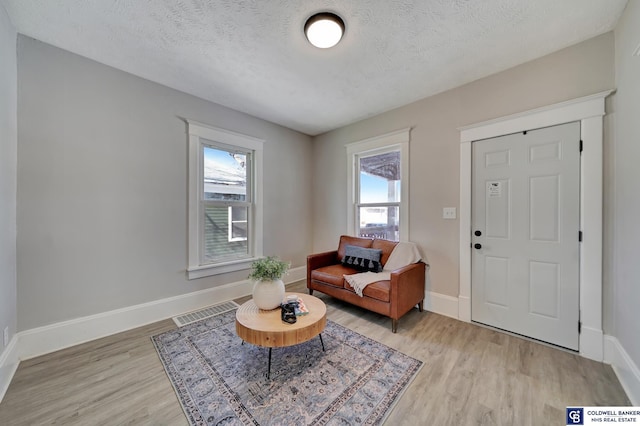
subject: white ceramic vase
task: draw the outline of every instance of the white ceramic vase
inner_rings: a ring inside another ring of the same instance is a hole
[[[280,306],[283,300],[285,292],[285,287],[282,280],[278,279],[273,281],[255,281],[252,294],[254,302],[258,308],[265,310],[272,310]]]

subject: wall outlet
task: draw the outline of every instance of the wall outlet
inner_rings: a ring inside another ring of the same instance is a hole
[[[443,219],[456,219],[456,208],[454,207],[449,207],[447,208],[443,208]]]
[[[8,326],[4,328],[3,333],[3,345],[5,348],[8,344],[9,342],[9,328]]]

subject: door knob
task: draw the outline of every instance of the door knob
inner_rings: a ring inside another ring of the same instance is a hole
[[[479,230],[477,230],[474,232],[475,236],[481,236],[482,234],[483,233]]]
[[[481,249],[482,247],[482,245],[478,243],[476,243],[475,245],[474,243],[474,248],[477,249]]]

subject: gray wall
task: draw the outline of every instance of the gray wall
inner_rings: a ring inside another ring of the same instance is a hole
[[[0,355],[4,349],[2,334],[5,327],[9,327],[11,337],[16,331],[17,312],[16,291],[16,187],[17,147],[17,90],[16,33],[2,5],[0,5],[0,179]]]
[[[264,252],[291,261],[294,267],[304,265],[311,246],[311,139],[307,136],[142,79],[23,36],[18,36],[18,165],[17,228],[18,328],[22,330],[196,291],[246,279],[247,270],[189,281],[185,275],[187,260],[187,134],[182,117],[265,139],[264,200]]]
[[[614,88],[614,33],[608,33],[571,47],[511,69],[337,130],[316,137],[313,144],[315,161],[314,184],[314,252],[336,247],[338,236],[346,231],[346,155],[345,144],[411,126],[410,161],[410,239],[422,247],[431,265],[430,291],[457,297],[459,290],[459,225],[458,220],[442,220],[442,207],[459,206],[459,134],[458,127]]]
[[[613,266],[612,279],[614,283],[612,294],[613,304],[613,332],[636,365],[640,367],[640,321],[638,317],[638,308],[640,304],[640,264],[638,260],[640,235],[640,171],[638,164],[640,157],[640,124],[638,120],[640,109],[640,56],[633,56],[634,51],[640,46],[640,2],[630,1],[615,31],[616,73],[616,81],[617,91],[614,97],[615,119],[615,143],[612,156],[614,165],[611,188],[613,193],[614,214],[610,226],[614,233],[613,244],[605,247]]]

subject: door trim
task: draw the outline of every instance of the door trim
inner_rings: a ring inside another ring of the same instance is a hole
[[[471,201],[472,165],[471,145],[473,141],[529,130],[577,121],[581,122],[581,137],[584,148],[581,158],[580,228],[584,236],[580,250],[580,306],[582,329],[580,336],[579,352],[581,356],[602,362],[604,354],[604,343],[602,325],[602,226],[603,150],[603,117],[605,113],[605,98],[611,94],[613,89],[588,96],[555,104],[548,106],[458,128],[460,132],[460,160],[459,271],[460,277],[459,292],[458,319],[471,322]]]

